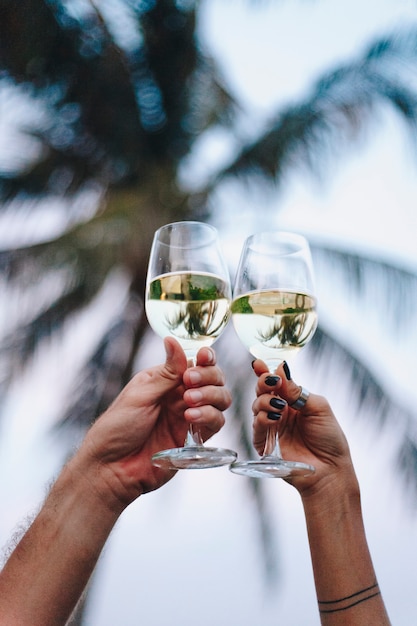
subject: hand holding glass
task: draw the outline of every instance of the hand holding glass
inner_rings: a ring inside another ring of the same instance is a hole
[[[314,295],[312,261],[307,240],[302,236],[292,233],[274,231],[255,234],[248,238],[245,242],[238,267],[232,305],[232,322],[240,339],[254,357],[265,361],[271,373],[275,373],[277,367],[284,360],[288,361],[296,353],[305,346],[312,337],[317,325],[316,302]],[[283,459],[280,450],[277,426],[275,422],[269,430],[263,455],[260,459],[233,463],[230,469],[236,473],[256,477],[286,477],[298,475],[306,475],[315,471],[313,466],[296,461]]]
[[[188,358],[195,362],[196,353],[201,347],[210,346],[220,335],[226,326],[230,316],[231,289],[228,270],[220,249],[218,234],[215,228],[205,223],[185,221],[166,225],[155,232],[148,268],[145,305],[147,317],[152,328],[160,337],[172,336],[181,344]],[[154,465],[168,469],[192,469],[214,467],[231,464],[238,456],[232,450],[204,446],[199,432],[190,427],[183,447],[161,451],[154,455],[152,460]]]

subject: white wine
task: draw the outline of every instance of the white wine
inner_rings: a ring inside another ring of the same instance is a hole
[[[234,327],[241,341],[257,359],[280,361],[287,359],[292,354],[302,348],[312,337],[317,326],[316,298],[308,294],[277,290],[266,290],[264,291],[250,292],[235,299],[231,305],[232,319]]]
[[[175,272],[158,276],[149,284],[146,295],[146,311],[149,322],[154,331],[161,337],[172,336],[177,339],[185,351],[193,353],[202,347],[211,345],[221,333],[229,320],[230,316],[230,307],[229,286],[223,279],[215,275],[207,273],[193,273]]]

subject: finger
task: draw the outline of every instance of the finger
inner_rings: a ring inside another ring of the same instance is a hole
[[[273,394],[279,394],[282,382],[281,377],[277,374],[271,374],[268,372],[260,375],[260,376],[257,382],[256,391],[256,395],[261,395],[266,393]]]
[[[252,367],[254,371],[258,378],[256,389],[256,394],[260,395],[264,393],[277,393],[281,385],[281,377],[278,373],[278,371],[274,373],[270,373],[269,369],[265,362],[260,359],[255,359],[252,363]]]
[[[266,418],[266,414],[261,411],[254,417],[253,428],[253,444],[255,448],[259,454],[263,454],[265,443],[267,436],[272,424],[276,422],[272,422]]]
[[[264,379],[268,374],[269,370],[267,366],[263,361],[259,359],[256,359],[252,361],[252,366],[253,370],[258,377],[258,379],[256,389],[256,394],[258,395],[264,392],[259,387],[259,383],[260,379]]]
[[[277,369],[278,374],[281,376],[281,381],[279,385],[279,396],[286,400],[290,409],[294,410],[291,405],[299,399],[302,389],[303,388],[293,380],[291,374],[288,364],[284,361]],[[297,409],[306,416],[309,415],[324,416],[333,415],[333,414],[327,399],[319,395],[313,393],[309,393],[308,397],[302,409]]]
[[[268,373],[269,370],[265,362],[260,359],[255,359],[252,363],[252,367],[256,375],[259,377],[261,374]]]
[[[210,405],[207,405],[199,407],[185,409],[184,416],[186,420],[196,426],[201,434],[204,440],[216,433],[224,426],[225,420],[223,413],[221,411]]]
[[[287,402],[283,399],[277,396],[269,394],[263,394],[256,398],[252,405],[252,409],[254,416],[258,416],[262,420],[278,420],[280,418],[287,407]]]
[[[254,364],[254,371],[258,374],[259,378],[257,383],[256,392],[258,396],[267,393],[273,393],[278,394],[284,398],[290,407],[299,397],[301,392],[301,387],[292,379],[290,370],[288,365],[285,361],[279,365],[275,374],[266,373],[263,362],[258,360]]]
[[[227,410],[231,404],[231,394],[224,386],[208,385],[202,387],[187,389],[184,393],[184,400],[188,407],[194,408],[197,407],[201,407],[210,405],[221,411]]]
[[[201,366],[212,365],[216,365],[216,356],[215,352],[212,348],[208,347],[204,347],[199,350],[196,357],[196,361],[197,365],[203,365]]]
[[[172,337],[165,337],[164,340],[164,345],[166,353],[166,360],[164,366],[165,370],[170,374],[177,376],[179,373],[183,373],[187,367],[187,361],[186,356],[183,350],[178,342]]]
[[[186,387],[196,387],[208,385],[224,386],[225,382],[225,377],[223,371],[217,366],[195,366],[187,369],[184,373],[183,380]]]
[[[136,373],[126,386],[121,391],[112,404],[113,407],[123,405],[147,406],[167,392],[173,389],[181,384],[183,374],[187,366],[187,361],[185,353],[178,342],[173,337],[168,337],[164,339],[164,345],[166,353],[166,358],[165,363],[153,367]]]
[[[282,397],[287,401],[290,407],[300,396],[302,390],[301,386],[296,383],[292,378],[290,370],[288,365],[285,361],[277,368],[277,372],[281,377],[281,383],[279,392]]]

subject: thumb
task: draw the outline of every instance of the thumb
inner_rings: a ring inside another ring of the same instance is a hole
[[[170,379],[181,379],[184,372],[187,368],[187,358],[180,344],[172,337],[166,337],[164,340],[164,344],[166,355],[166,359],[161,373]]]
[[[301,387],[295,383],[291,376],[290,370],[288,364],[284,361],[277,367],[275,371],[279,378],[275,389],[279,394],[287,403],[289,406],[299,398],[301,391]],[[256,359],[252,363],[253,370],[258,377],[268,373],[270,371],[265,362],[260,359]]]
[[[285,361],[281,363],[277,369],[277,373],[281,378],[282,382],[279,391],[280,396],[285,399],[289,406],[295,402],[299,398],[301,391],[301,387],[292,379],[290,370],[288,365]]]

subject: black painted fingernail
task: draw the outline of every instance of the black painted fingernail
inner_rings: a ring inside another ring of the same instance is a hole
[[[291,375],[289,367],[286,361],[284,361],[283,364],[283,368],[285,375],[287,379],[287,380],[291,380]]]
[[[265,384],[272,387],[273,386],[275,386],[280,379],[280,376],[270,375],[265,378]]]
[[[274,408],[282,410],[285,408],[286,404],[286,402],[280,398],[274,397],[270,399],[270,405]]]
[[[254,368],[254,364],[256,359],[255,359],[251,361],[251,365],[252,369]]]
[[[281,418],[281,414],[280,413],[268,412],[267,415],[268,419],[275,421],[277,421]]]

